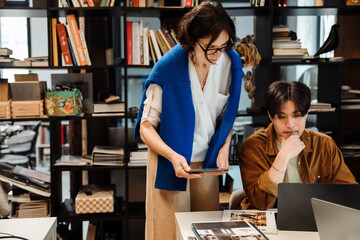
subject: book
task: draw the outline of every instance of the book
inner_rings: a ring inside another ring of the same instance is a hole
[[[222,221],[236,221],[245,220],[251,223],[257,227],[261,232],[268,234],[277,234],[277,231],[275,215],[276,211],[274,210],[263,211],[257,210],[224,210],[222,218]]]
[[[58,56],[58,52],[57,35],[57,18],[51,18],[51,26],[52,36],[51,34],[52,42],[52,48],[53,66],[55,67],[59,66]]]
[[[294,48],[299,48],[300,50],[301,46],[301,42],[298,40],[284,41],[280,41],[274,40],[272,44],[273,48],[278,48],[282,49],[287,48],[293,49]]]
[[[115,102],[111,103],[94,103],[94,113],[114,113],[125,112],[125,102]]]
[[[143,64],[148,66],[149,64],[150,66],[150,57],[149,44],[152,44],[149,41],[148,34],[148,30],[149,32],[148,24],[147,26],[143,28],[143,45],[144,49],[143,53],[144,57],[144,61]]]
[[[140,33],[139,35],[140,27],[140,23],[139,21],[135,21],[133,22],[132,23],[132,47],[133,61],[133,65],[140,65]]]
[[[151,28],[149,32],[150,32],[151,41],[153,45],[154,51],[155,52],[157,61],[161,58],[162,55],[161,54],[159,46],[157,42],[156,36],[155,35],[155,31],[152,29]]]
[[[93,1],[94,0],[86,0],[87,3],[89,7],[95,7],[95,5]]]
[[[84,50],[85,58],[86,56],[87,65],[90,66],[91,66],[91,62],[87,46],[85,38],[84,31],[80,29],[79,32],[81,40],[82,45]]]
[[[70,65],[74,64],[72,62],[70,50],[68,43],[68,40],[66,32],[65,26],[63,23],[59,23],[56,25],[58,36],[58,37],[61,49],[62,52],[65,65]]]
[[[156,64],[157,61],[156,60],[155,54],[151,38],[150,34],[150,30],[148,29],[147,30],[147,35],[149,47],[149,51],[151,55],[151,59],[153,60],[153,64]],[[148,28],[148,26],[146,27]]]
[[[319,102],[317,103],[312,103],[310,106],[309,112],[328,112],[335,111],[335,107],[334,109],[331,105],[331,103],[325,103]]]
[[[168,50],[169,52],[169,49],[165,43],[159,31],[155,31],[154,34],[155,32],[155,36],[158,44],[161,50],[163,56]]]
[[[215,239],[247,239],[266,240],[268,239],[263,233],[250,223],[244,220],[239,221],[214,222],[208,222],[192,223],[192,228],[194,232],[198,239],[202,240]]]
[[[69,24],[66,24],[65,27],[67,31],[69,38],[70,43],[69,46],[71,52],[74,57],[73,58],[74,64],[75,66],[79,66],[79,57],[77,52],[75,48],[75,45],[73,37],[71,33],[70,27]]]
[[[34,179],[45,182],[50,183],[50,175],[48,174],[37,171],[27,168],[22,167],[18,165],[16,165],[12,171],[12,173],[18,175]]]
[[[79,60],[78,65],[83,66],[87,65],[87,63],[84,51],[81,40],[77,22],[74,14],[66,15],[70,31],[74,41],[73,49],[78,53]]]
[[[133,44],[132,35],[132,24],[134,24],[130,21],[127,21],[126,25],[127,37],[127,63],[128,65],[132,65],[133,63],[132,44]]]
[[[273,55],[276,56],[297,56],[308,55],[307,49],[305,48],[283,48],[285,49],[279,48],[273,48]]]

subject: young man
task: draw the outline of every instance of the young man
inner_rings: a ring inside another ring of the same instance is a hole
[[[277,198],[277,189],[278,183],[284,182],[323,183],[331,183],[354,184],[357,182],[344,162],[342,154],[331,137],[324,134],[305,129],[306,120],[310,106],[311,94],[310,89],[304,84],[297,82],[290,83],[279,81],[271,84],[268,88],[265,94],[265,104],[271,123],[265,130],[257,132],[248,138],[243,142],[239,151],[239,162],[244,189],[247,195],[248,201],[253,208],[264,210],[274,207],[275,202]]]

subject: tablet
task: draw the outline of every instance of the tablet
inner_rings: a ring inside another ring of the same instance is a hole
[[[198,173],[213,172],[223,172],[228,171],[228,169],[224,169],[212,168],[204,168],[200,169],[192,169],[187,173]]]

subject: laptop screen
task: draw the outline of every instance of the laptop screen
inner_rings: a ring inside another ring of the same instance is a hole
[[[358,210],[340,205],[314,198],[312,198],[311,201],[314,214],[319,235],[321,240],[337,240],[341,239],[352,240],[358,240],[360,237],[360,210]]]
[[[328,184],[320,183],[322,184],[298,183],[280,183],[278,186],[278,203],[277,226],[279,230],[313,231],[317,231],[316,225],[311,204],[311,198],[313,197],[360,210],[360,185],[356,184]]]

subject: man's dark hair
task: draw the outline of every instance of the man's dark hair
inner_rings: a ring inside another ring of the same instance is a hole
[[[305,84],[298,82],[294,81],[290,83],[282,81],[276,81],[269,85],[266,91],[264,100],[265,102],[265,107],[269,113],[272,119],[276,114],[280,114],[280,106],[288,100],[292,100],[294,103],[296,108],[301,114],[303,116],[307,114],[310,107],[311,96],[311,92],[309,88]]]
[[[237,41],[235,26],[233,21],[225,10],[220,2],[205,1],[184,15],[179,24],[178,33],[178,37],[179,41],[184,49],[190,52],[190,57],[193,52],[197,41],[202,38],[211,37],[210,41],[208,46],[204,46],[205,50],[208,50],[208,47],[219,37],[220,33],[224,30],[228,33],[229,39],[227,48],[231,49]],[[205,57],[209,60],[206,54]]]

